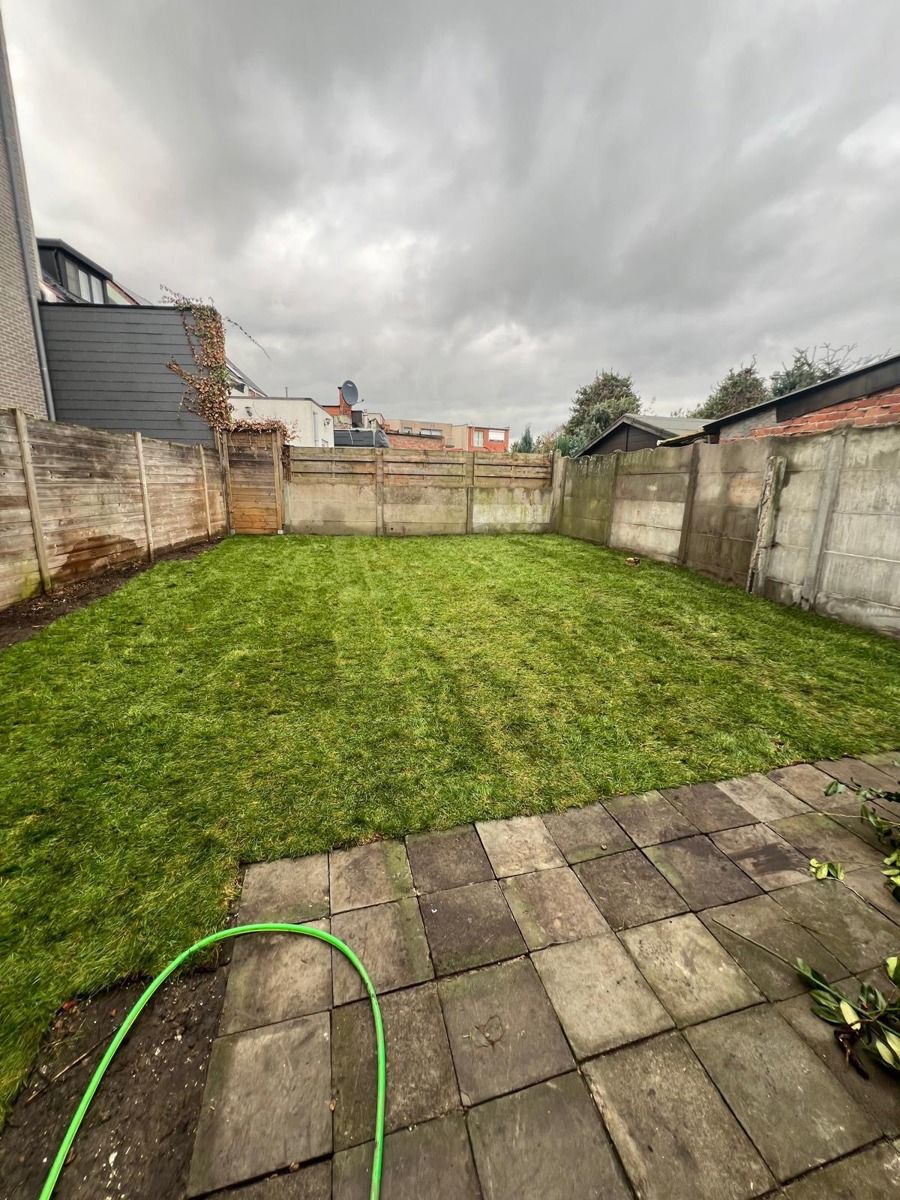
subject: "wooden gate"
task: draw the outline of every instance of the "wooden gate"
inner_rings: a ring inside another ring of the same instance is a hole
[[[243,431],[229,433],[221,443],[226,486],[229,526],[231,533],[270,534],[283,532],[283,475],[282,462],[283,440],[281,433],[273,431]]]

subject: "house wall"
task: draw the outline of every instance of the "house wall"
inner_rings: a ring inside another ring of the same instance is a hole
[[[0,406],[16,405],[29,414],[46,418],[47,412],[29,296],[38,296],[39,276],[37,253],[2,26],[0,24]],[[32,251],[24,256],[16,214],[21,220],[26,244]]]
[[[287,442],[292,445],[312,447],[329,448],[334,446],[334,418],[314,401],[308,398],[252,397],[234,396],[232,400],[232,409],[237,419],[273,419],[282,421],[292,433]]]
[[[24,448],[14,410],[0,410],[0,501],[3,507],[3,535],[0,547],[0,609],[42,590],[40,549],[45,558],[45,576],[52,586],[94,574],[111,565],[148,558],[148,540],[138,451],[135,436],[21,417]],[[207,448],[143,439],[141,445],[153,551],[158,553],[225,533],[225,506],[218,456]],[[34,490],[29,495],[29,464]]]
[[[846,428],[807,437],[783,436],[642,451],[636,453],[565,461],[554,525],[560,533],[679,564],[754,591],[780,603],[790,603],[900,637],[900,425]]]
[[[284,527],[287,532],[338,534],[460,534],[468,532],[542,532],[549,529],[552,493],[550,457],[541,455],[510,455],[499,461],[490,453],[350,449],[312,450],[291,447],[285,477]]]
[[[197,371],[179,310],[164,306],[144,306],[41,304],[40,309],[57,419],[89,427],[124,432],[140,431],[146,437],[214,446],[214,435],[203,420],[184,406],[185,384],[166,364],[173,360],[192,372]]]

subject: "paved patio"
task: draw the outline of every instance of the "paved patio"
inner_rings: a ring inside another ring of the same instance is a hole
[[[874,978],[885,956],[900,951],[900,907],[881,884],[881,852],[858,819],[854,794],[823,795],[833,778],[855,786],[899,787],[898,753],[789,767],[763,775],[619,798],[568,812],[498,821],[247,868],[238,920],[310,921],[353,946],[379,990],[389,1056],[384,1195],[386,1200],[624,1199],[733,1200],[771,1194],[795,1200],[877,1200],[900,1191],[900,1090],[897,1080],[873,1065],[869,1082],[848,1069],[828,1027],[811,1014],[805,988],[793,972],[752,942],[791,960],[800,955],[831,979]],[[236,941],[219,1033],[214,1044],[191,1170],[190,1196],[218,1191],[252,1200],[367,1200],[372,1152],[376,1063],[370,1009],[354,970],[321,943],[284,934]],[[810,856],[843,862],[846,881],[813,881],[806,869]]]

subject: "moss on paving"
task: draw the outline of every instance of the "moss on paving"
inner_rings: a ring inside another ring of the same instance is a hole
[[[598,797],[770,769],[793,761],[889,748],[900,730],[900,644],[767,602],[674,568],[647,562],[629,568],[622,554],[551,536],[422,539],[233,538],[193,561],[166,563],[0,655],[2,872],[0,891],[0,1099],[14,1092],[59,1002],[126,977],[154,972],[191,941],[221,925],[240,862],[307,853],[368,838],[586,803]]]

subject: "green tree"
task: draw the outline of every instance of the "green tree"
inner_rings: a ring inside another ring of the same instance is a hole
[[[771,393],[765,379],[758,373],[755,357],[749,365],[731,369],[727,374],[716,386],[705,401],[692,412],[691,416],[712,420],[753,406],[771,398]]]
[[[636,413],[640,411],[641,401],[634,389],[631,375],[621,375],[611,371],[604,371],[596,374],[593,381],[577,390],[572,406],[570,417],[561,430],[572,439],[571,448],[575,450],[583,448],[602,433],[625,413]]]
[[[794,349],[792,361],[774,372],[771,377],[771,391],[773,397],[779,397],[801,388],[825,381],[873,361],[873,358],[862,358],[854,355],[855,345],[834,347],[827,343],[821,346]]]
[[[577,452],[578,446],[574,438],[564,431],[564,425],[541,435],[537,438],[535,445],[536,449],[539,453],[549,454],[555,451],[562,456],[572,456]]]
[[[535,445],[534,439],[531,432],[530,425],[526,425],[524,432],[521,438],[514,442],[511,449],[513,453],[534,453]]]

